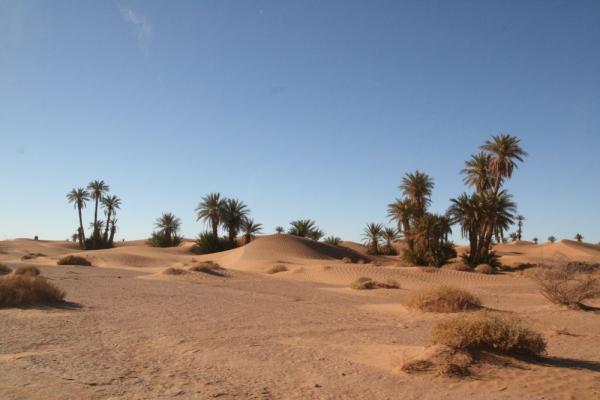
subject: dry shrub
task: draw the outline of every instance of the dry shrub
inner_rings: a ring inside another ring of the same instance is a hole
[[[408,373],[422,372],[429,371],[434,371],[441,375],[453,377],[462,377],[470,375],[468,367],[472,364],[473,359],[467,351],[454,349],[447,346],[439,345],[432,345],[425,349],[423,353],[413,358],[406,361],[402,366],[402,370]]]
[[[0,264],[0,275],[6,275],[11,273],[12,271],[12,269],[6,265],[1,263]]]
[[[360,277],[350,285],[352,289],[361,290],[367,290],[380,288],[385,289],[397,289],[401,287],[398,282],[392,279],[388,279],[383,282],[378,282],[370,278],[366,277]]]
[[[456,312],[479,308],[481,304],[480,300],[475,296],[465,290],[444,286],[421,290],[414,293],[409,297],[405,303],[407,307],[429,312],[438,312],[445,313]]]
[[[268,270],[267,269],[267,274],[274,274],[282,272],[288,271],[288,269],[285,265],[281,264],[276,264]]]
[[[8,307],[61,302],[65,298],[65,293],[50,283],[44,278],[40,276],[22,275],[12,275],[0,278],[0,307]]]
[[[485,313],[463,316],[437,322],[432,331],[432,343],[444,345],[454,349],[473,351],[484,350],[501,353],[531,355],[539,355],[545,352],[546,343],[542,335],[522,325],[518,319],[507,317],[500,317]]]
[[[74,255],[68,255],[59,259],[57,262],[58,265],[67,265],[86,266],[90,266],[92,265],[90,261],[83,257]]]
[[[16,269],[13,273],[15,275],[23,275],[36,276],[40,275],[40,271],[37,267],[33,266],[21,266]]]
[[[349,257],[345,256],[347,257],[343,257],[341,260],[342,262],[347,264],[352,263],[352,261]]]
[[[183,275],[188,273],[189,272],[185,270],[180,268],[169,267],[163,271],[163,274],[168,275]]]
[[[475,272],[483,274],[492,274],[496,271],[495,270],[491,265],[487,264],[479,264],[474,270],[475,270]]]
[[[28,260],[40,257],[45,257],[46,255],[42,253],[35,253],[29,252],[21,257],[21,260]]]
[[[218,264],[212,261],[205,261],[191,267],[189,270],[193,272],[199,272],[219,276],[225,276],[225,269]]]
[[[540,269],[534,278],[542,295],[553,303],[567,306],[574,309],[581,308],[583,302],[590,299],[600,297],[600,280],[588,272],[583,272],[579,265],[572,263],[567,264],[561,264],[551,267],[545,267]]]

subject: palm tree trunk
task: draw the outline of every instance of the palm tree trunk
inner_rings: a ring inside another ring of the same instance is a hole
[[[109,243],[112,247],[113,243],[114,237],[116,230],[115,226],[116,225],[112,224],[110,236],[109,241]]]
[[[80,247],[83,248],[84,248],[85,244],[85,233],[83,228],[82,215],[81,207],[79,205],[78,208],[79,221],[80,225],[79,238]]]
[[[97,196],[96,195],[95,203],[94,222],[94,227],[92,241],[92,246],[95,250],[96,246],[97,238],[98,234],[97,215],[99,201],[99,197]]]
[[[108,238],[109,226],[111,214],[112,209],[111,211],[110,207],[108,210],[106,223],[105,230],[104,234],[103,235],[104,241],[107,241]]]
[[[212,227],[212,231],[213,237],[216,241],[218,238],[218,224],[215,219],[212,219],[211,223]]]

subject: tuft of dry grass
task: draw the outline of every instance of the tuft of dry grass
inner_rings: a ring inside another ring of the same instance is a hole
[[[425,349],[423,353],[413,358],[406,361],[402,366],[402,370],[408,373],[431,371],[435,371],[437,374],[450,377],[462,377],[470,375],[469,367],[473,362],[472,356],[466,351],[453,349],[447,346],[439,345],[432,345]]]
[[[581,308],[584,301],[600,297],[600,279],[594,276],[589,272],[582,272],[580,266],[572,263],[567,264],[562,264],[551,267],[540,268],[534,278],[542,295],[553,303],[563,305],[573,309],[577,309]]]
[[[429,312],[434,312],[447,313],[463,311],[480,308],[481,302],[477,297],[466,291],[461,289],[444,286],[421,290],[414,293],[406,300],[405,304],[407,307]]]
[[[28,253],[22,256],[21,259],[22,260],[28,260],[40,257],[46,257],[46,255],[42,253],[36,253],[28,252]]]
[[[165,269],[162,273],[166,275],[183,275],[188,273],[189,272],[185,270],[180,268],[168,267],[170,268]]]
[[[12,269],[6,265],[1,263],[0,264],[0,275],[6,275],[11,273],[12,271]]]
[[[480,264],[475,267],[475,272],[483,274],[492,274],[496,271],[495,270],[491,265],[487,264]]]
[[[546,343],[542,335],[522,325],[520,320],[510,317],[500,317],[485,313],[479,313],[449,319],[438,322],[434,327],[431,335],[433,343],[447,346],[453,349],[473,351],[484,350],[500,353],[531,355],[540,355],[544,353],[546,348]]]
[[[288,269],[285,265],[281,264],[276,264],[268,270],[267,269],[267,274],[274,274],[282,272],[288,271]]]
[[[40,271],[37,267],[33,266],[22,266],[13,271],[14,276],[15,275],[23,275],[36,276],[40,275]]]
[[[205,261],[191,267],[188,271],[205,273],[211,275],[221,276],[225,276],[225,269],[220,266],[219,264],[212,261]]]
[[[352,263],[352,260],[348,257],[346,256],[341,259],[342,262],[347,264]]]
[[[74,255],[66,255],[68,256],[61,257],[57,262],[58,265],[67,265],[86,266],[90,266],[92,265],[90,261],[83,257]]]
[[[366,277],[361,277],[350,284],[351,288],[358,290],[367,290],[380,288],[385,289],[397,289],[401,287],[398,282],[392,279],[388,279],[383,282],[378,282],[370,278]]]
[[[0,278],[0,307],[9,307],[62,302],[65,296],[65,292],[59,289],[40,276],[24,275],[11,275]]]

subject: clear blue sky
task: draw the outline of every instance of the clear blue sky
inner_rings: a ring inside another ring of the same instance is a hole
[[[530,155],[508,185],[526,218],[525,238],[570,237],[580,231],[587,241],[600,242],[600,1],[176,1],[0,1],[0,172],[3,196],[0,205],[0,238],[33,237],[64,239],[76,230],[76,213],[64,198],[69,189],[103,178],[123,200],[118,238],[148,238],[155,218],[165,210],[181,217],[185,236],[194,236],[206,226],[195,221],[194,210],[202,195],[215,191],[244,200],[267,232],[296,218],[314,218],[325,232],[358,241],[365,222],[385,220],[387,204],[399,195],[398,185],[404,172],[420,169],[436,178],[432,210],[445,211],[451,198],[465,190],[459,173],[465,160],[491,135],[506,132],[519,136]],[[86,223],[91,220],[91,204],[86,211]]]

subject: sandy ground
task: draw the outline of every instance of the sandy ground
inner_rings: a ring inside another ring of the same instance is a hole
[[[153,399],[158,398],[211,399],[600,399],[600,312],[566,310],[550,304],[538,293],[534,283],[519,272],[485,275],[441,269],[432,271],[403,266],[397,257],[370,258],[361,253],[361,245],[351,244],[341,249],[282,235],[261,238],[246,246],[216,255],[194,256],[189,251],[190,243],[175,249],[151,249],[142,242],[131,242],[114,249],[81,253],[93,262],[94,267],[56,266],[56,260],[63,254],[80,253],[74,245],[63,242],[20,240],[0,242],[0,261],[10,266],[35,265],[56,285],[67,292],[68,304],[60,308],[0,309],[0,399]],[[471,377],[460,379],[424,374],[409,375],[399,370],[404,360],[424,351],[432,324],[451,315],[422,313],[406,309],[401,303],[412,290],[442,284],[466,288],[480,296],[486,308],[519,316],[525,323],[543,333],[548,342],[548,356],[537,361],[502,358],[478,366]],[[565,258],[599,262],[600,247],[565,241],[553,244],[535,245],[527,243],[500,245],[497,250],[506,264]],[[167,267],[185,268],[207,258],[218,262],[228,270],[227,278],[195,273],[170,277],[161,273]],[[363,291],[350,290],[348,284],[359,276],[398,280],[402,289]],[[344,256],[376,262],[368,264],[344,264],[338,259]],[[285,264],[289,271],[271,275],[264,273],[275,264]],[[25,261],[21,256],[34,253],[43,254]]]

